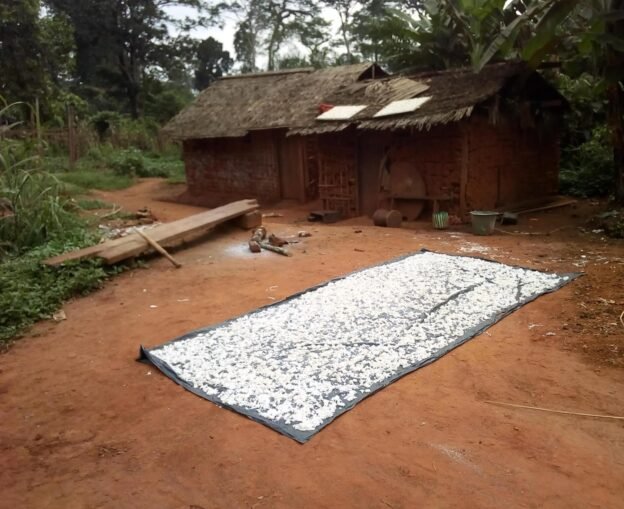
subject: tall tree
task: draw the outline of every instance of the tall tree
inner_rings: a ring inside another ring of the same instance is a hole
[[[42,119],[47,120],[54,118],[62,121],[65,100],[67,97],[66,86],[73,79],[74,63],[73,31],[67,19],[43,8],[39,0],[4,0],[0,5],[0,95],[7,102],[22,101],[33,104],[38,99]]]
[[[309,29],[313,23],[317,23],[317,29],[321,29],[320,12],[320,4],[314,0],[247,0],[242,2],[233,2],[228,5],[229,9],[239,16],[240,20],[237,26],[234,43],[236,52],[237,60],[241,62],[243,71],[257,70],[258,53],[263,52],[267,58],[267,70],[273,70],[277,67],[279,53],[284,43],[295,38],[302,33],[302,28],[306,26],[307,34],[311,33]]]
[[[266,17],[263,11],[263,2],[260,0],[247,0],[244,4],[235,3],[226,8],[234,11],[240,17],[234,37],[234,46],[237,60],[241,63],[241,68],[242,72],[253,72],[258,70],[257,60],[260,47],[262,43],[262,34],[266,28]]]
[[[353,33],[357,39],[357,43],[358,49],[364,58],[376,62],[380,61],[384,52],[384,46],[392,36],[392,29],[388,23],[389,19],[388,14],[390,8],[395,5],[387,0],[368,0],[363,6],[354,16],[352,24]]]
[[[275,67],[277,55],[282,44],[287,40],[298,32],[301,28],[317,21],[320,9],[317,2],[313,0],[268,0],[266,7],[267,25],[268,34],[266,40],[267,62],[267,69],[272,71]]]
[[[195,73],[195,80],[194,85],[196,90],[202,90],[208,86],[216,79],[222,76],[229,71],[233,64],[233,60],[228,52],[223,49],[223,44],[212,37],[209,37],[198,44],[196,53],[197,57],[197,61]]]
[[[67,15],[71,20],[74,27],[77,56],[77,72],[83,84],[96,90],[104,88],[108,93],[120,92],[125,98],[130,114],[135,118],[141,115],[143,84],[147,76],[175,64],[175,60],[181,56],[169,31],[169,25],[175,22],[164,8],[177,5],[199,8],[201,4],[200,0],[83,0],[79,3],[72,0],[48,0],[52,8]]]
[[[353,45],[353,29],[354,15],[361,6],[360,2],[356,0],[323,0],[323,3],[334,10],[338,14],[339,20],[339,34],[345,51],[344,56],[340,60],[346,63],[354,63],[357,59],[354,53]]]
[[[0,63],[0,94],[9,102],[20,100],[31,101],[45,93],[47,80],[45,73],[45,69],[41,63],[44,56],[44,51],[39,23],[39,12],[41,7],[39,0],[4,0],[0,5],[0,50],[1,54]]]

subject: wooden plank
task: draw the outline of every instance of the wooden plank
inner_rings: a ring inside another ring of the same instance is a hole
[[[257,209],[259,206],[256,200],[242,200],[176,221],[158,226],[149,231],[150,237],[164,247],[168,247],[188,240],[207,232],[218,225]],[[148,247],[143,239],[138,234],[128,236],[132,241],[105,250],[98,253],[98,257],[103,259],[105,264],[113,264],[128,258],[138,256],[146,251]]]
[[[169,246],[186,240],[206,232],[219,224],[253,211],[260,208],[256,200],[242,200],[235,202],[169,223],[157,226],[149,231],[150,237],[160,244]],[[98,245],[67,253],[43,261],[47,265],[56,266],[69,261],[98,257],[103,259],[107,264],[112,264],[130,257],[137,256],[148,250],[151,246],[138,234],[134,233],[122,238],[111,240]]]
[[[62,254],[45,260],[43,263],[50,266],[57,266],[66,262],[90,258],[95,258],[101,252],[116,245],[121,245],[129,241],[129,237],[121,237],[121,238],[110,240],[100,244]]]

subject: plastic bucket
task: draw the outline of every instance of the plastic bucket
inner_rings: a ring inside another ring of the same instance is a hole
[[[433,213],[432,218],[432,223],[434,228],[441,230],[448,228],[449,222],[449,217],[448,212],[441,211]]]
[[[499,215],[497,212],[485,211],[470,211],[471,216],[472,230],[475,235],[491,235],[494,230],[496,221]]]

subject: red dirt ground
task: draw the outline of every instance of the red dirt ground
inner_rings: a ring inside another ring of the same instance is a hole
[[[366,218],[326,226],[293,222],[306,216],[304,208],[282,210],[284,217],[266,220],[270,230],[284,237],[305,228],[314,235],[293,246],[292,259],[266,252],[254,256],[246,250],[247,232],[229,229],[213,233],[208,240],[175,253],[185,267],[176,271],[165,259],[151,258],[148,269],[132,270],[108,282],[102,290],[65,305],[66,322],[42,322],[0,358],[0,508],[264,508],[563,507],[624,507],[624,421],[610,421],[499,407],[483,402],[490,400],[601,414],[624,415],[624,329],[618,318],[624,307],[624,242],[602,240],[600,235],[568,227],[549,236],[501,235],[474,238],[465,227],[438,233],[423,222],[403,229],[374,228]],[[213,324],[304,289],[324,280],[425,247],[444,252],[473,254],[540,269],[567,271],[583,270],[588,274],[558,292],[541,297],[433,364],[407,376],[354,407],[303,446],[259,424],[192,395],[148,366],[135,362],[140,344],[154,346],[197,327]],[[200,210],[152,199],[165,188],[158,181],[146,181],[128,190],[98,195],[132,210],[148,205],[165,222]],[[593,206],[586,204],[579,208],[531,215],[510,230],[546,231],[579,221]]]

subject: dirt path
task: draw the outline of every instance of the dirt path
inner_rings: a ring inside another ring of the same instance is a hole
[[[178,271],[161,259],[152,259],[147,270],[136,270],[117,277],[99,292],[66,305],[67,322],[40,324],[0,359],[0,507],[67,508],[257,508],[570,507],[622,507],[624,495],[624,423],[499,408],[483,403],[484,399],[597,413],[624,415],[623,328],[616,322],[624,306],[624,245],[572,232],[551,237],[505,236],[478,238],[462,231],[437,233],[422,224],[419,230],[374,228],[359,220],[332,226],[295,225],[291,220],[301,214],[296,210],[268,227],[285,236],[305,227],[314,235],[294,247],[292,259],[268,253],[253,255],[246,250],[247,232],[232,230],[215,233],[208,241],[176,253],[185,266]],[[284,297],[322,281],[424,247],[434,250],[478,255],[542,269],[587,272],[587,276],[520,309],[484,333],[433,364],[401,379],[346,413],[303,446],[241,416],[200,399],[136,360],[139,345],[156,345],[195,328],[220,321]],[[146,204],[166,221],[198,209],[149,200],[156,184],[146,183],[105,198],[136,209]],[[552,227],[570,218],[564,213],[539,216],[530,226]]]

